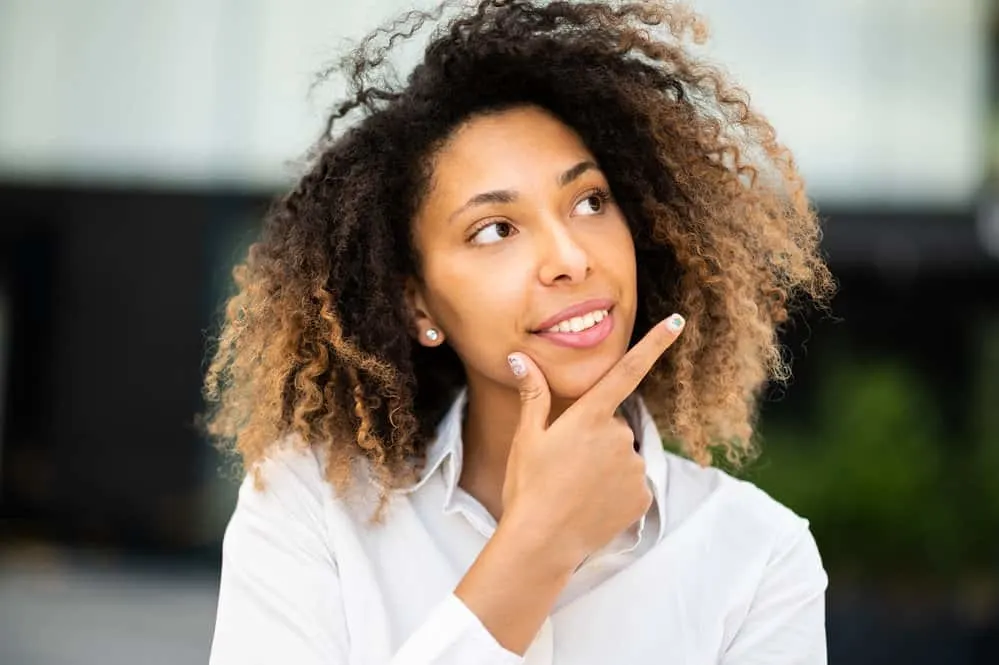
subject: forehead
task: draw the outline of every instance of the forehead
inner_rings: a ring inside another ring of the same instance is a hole
[[[435,155],[433,173],[433,188],[438,196],[467,196],[494,189],[528,190],[531,185],[554,185],[557,175],[580,161],[593,159],[580,137],[569,127],[548,112],[536,107],[519,107],[513,109],[473,117],[461,125]]]

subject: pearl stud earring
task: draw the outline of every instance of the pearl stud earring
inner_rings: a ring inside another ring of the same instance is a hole
[[[438,331],[434,328],[429,328],[425,333],[426,338],[430,341],[435,343],[439,339],[440,335]]]

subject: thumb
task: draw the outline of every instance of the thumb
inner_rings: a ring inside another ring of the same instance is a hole
[[[508,356],[508,361],[512,372],[517,379],[521,403],[521,408],[519,430],[529,429],[544,430],[547,426],[547,422],[550,411],[551,399],[549,387],[543,373],[529,357],[521,353],[513,353]]]

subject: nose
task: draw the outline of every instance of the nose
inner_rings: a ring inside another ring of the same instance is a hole
[[[560,282],[577,283],[585,279],[590,270],[589,255],[573,235],[571,228],[560,220],[546,225],[539,235],[539,278],[544,285],[554,285]]]

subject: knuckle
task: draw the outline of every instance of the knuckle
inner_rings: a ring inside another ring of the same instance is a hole
[[[543,392],[539,386],[535,384],[528,384],[521,387],[520,391],[521,401],[526,402],[532,402],[542,398]]]
[[[629,504],[631,507],[631,516],[636,520],[647,513],[651,507],[653,499],[651,492],[650,493],[643,483],[643,487],[632,495]]]
[[[615,443],[627,444],[631,446],[635,439],[635,433],[623,418],[618,417],[613,420],[612,433],[611,435]]]
[[[627,425],[615,418],[610,425],[605,431],[606,432],[602,438],[609,443],[615,448],[623,448],[627,445],[629,449],[636,436]]]
[[[620,368],[623,375],[633,381],[641,379],[645,373],[644,364],[638,356],[630,354],[622,359]]]
[[[643,485],[643,489],[641,495],[641,500],[640,504],[642,508],[642,512],[643,514],[651,508],[654,498],[652,493],[646,485]]]

